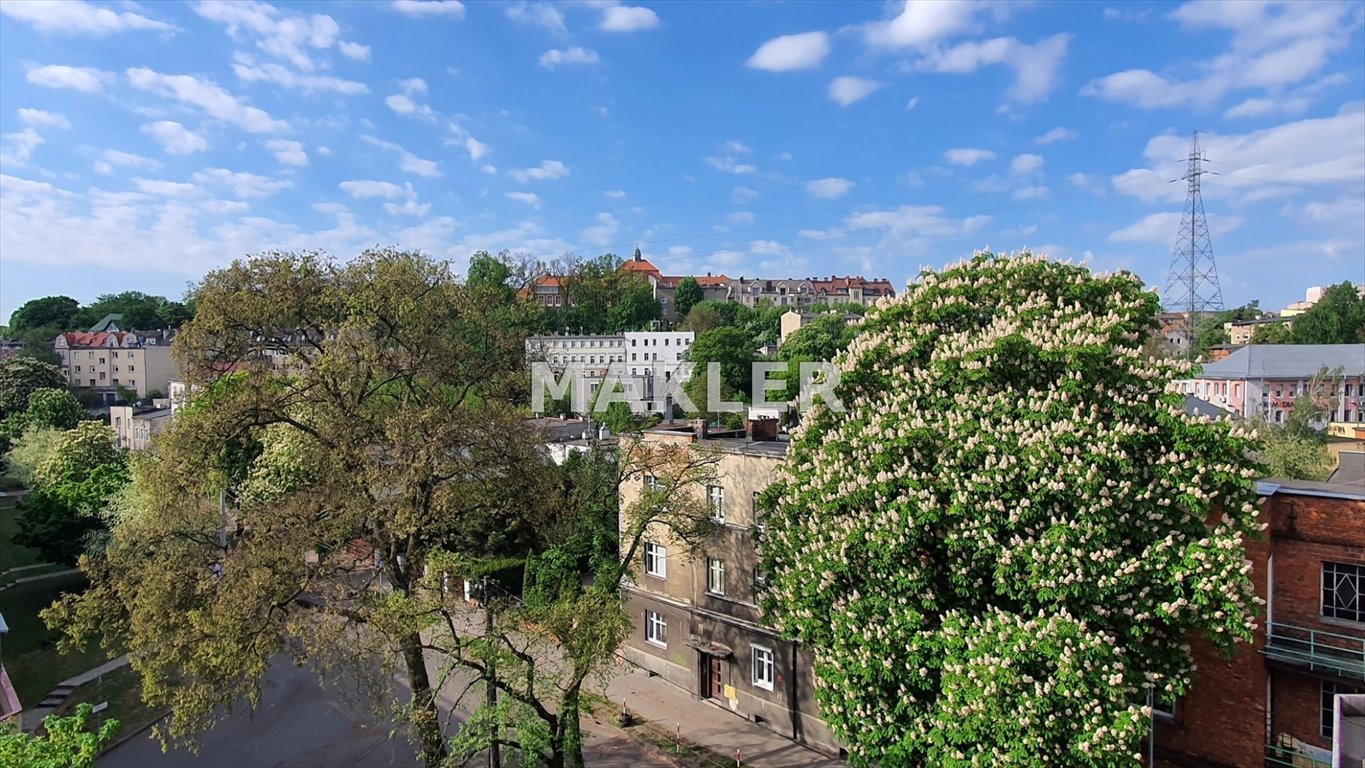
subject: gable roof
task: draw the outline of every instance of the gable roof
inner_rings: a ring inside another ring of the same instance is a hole
[[[1242,347],[1221,360],[1207,364],[1195,378],[1214,379],[1277,379],[1306,378],[1316,375],[1325,367],[1332,371],[1340,367],[1344,376],[1365,376],[1365,344],[1297,345],[1250,344]]]
[[[110,313],[105,316],[88,330],[92,332],[109,331],[111,326],[113,326],[113,330],[118,331],[124,316],[120,313]]]

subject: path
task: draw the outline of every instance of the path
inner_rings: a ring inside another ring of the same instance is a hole
[[[130,659],[124,655],[64,681],[46,695],[35,707],[24,710],[21,714],[25,730],[31,731],[37,728],[48,715],[53,714],[76,689],[128,664]]]

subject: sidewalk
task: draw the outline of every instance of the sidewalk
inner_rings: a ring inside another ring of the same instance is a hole
[[[32,731],[40,725],[45,717],[54,713],[65,701],[78,688],[122,667],[129,663],[129,656],[123,655],[64,681],[45,696],[36,707],[21,711],[22,728],[27,731]]]
[[[658,677],[652,677],[628,663],[607,685],[605,693],[612,702],[618,705],[624,700],[629,711],[637,717],[655,722],[672,732],[680,725],[684,740],[703,745],[724,756],[733,756],[738,748],[744,766],[755,768],[844,768],[846,764],[805,747],[717,706],[693,697],[683,690]]]

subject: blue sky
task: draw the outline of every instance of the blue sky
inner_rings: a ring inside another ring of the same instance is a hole
[[[1199,129],[1210,161],[1204,194],[1226,303],[1282,307],[1315,283],[1365,279],[1365,3],[1235,1],[1147,4],[984,2],[656,2],[490,3],[443,1],[148,4],[5,1],[0,14],[0,319],[30,297],[62,292],[82,300],[128,288],[178,297],[187,282],[244,254],[272,248],[322,249],[344,259],[375,243],[417,248],[462,264],[475,249],[526,251],[544,258],[642,250],[668,274],[722,272],[734,276],[879,275],[901,285],[922,266],[951,263],[981,247],[1036,250],[1164,283],[1185,189],[1178,181],[1191,130]]]

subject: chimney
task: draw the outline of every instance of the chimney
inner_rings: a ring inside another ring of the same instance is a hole
[[[770,442],[777,440],[778,430],[778,420],[774,418],[759,418],[755,419],[747,419],[745,423],[746,435],[750,441],[759,442],[765,441]]]
[[[611,435],[611,431],[605,426],[601,426],[598,431],[598,440],[607,440]]]
[[[700,419],[693,419],[690,422],[695,439],[701,440],[707,438],[709,424],[707,419],[704,418]]]

